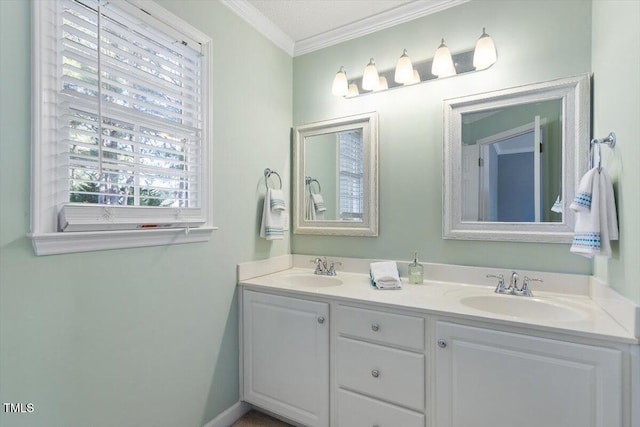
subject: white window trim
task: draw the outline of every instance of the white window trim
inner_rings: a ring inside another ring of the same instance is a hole
[[[159,21],[176,29],[201,45],[204,56],[203,73],[207,78],[203,80],[203,103],[202,162],[203,171],[201,195],[201,207],[205,222],[203,226],[196,228],[175,228],[167,229],[82,232],[58,232],[58,207],[56,197],[56,173],[51,154],[52,146],[45,144],[56,137],[57,118],[50,115],[42,116],[46,112],[45,101],[51,97],[50,88],[55,87],[51,82],[56,76],[42,64],[55,62],[57,38],[51,37],[47,20],[54,19],[57,14],[49,12],[52,4],[54,8],[57,2],[43,2],[32,0],[31,112],[31,232],[27,235],[31,238],[36,255],[43,255],[187,243],[208,241],[214,229],[213,223],[212,178],[212,137],[213,109],[210,105],[212,90],[212,41],[210,37],[194,28],[188,23],[150,0],[119,0],[140,8]]]

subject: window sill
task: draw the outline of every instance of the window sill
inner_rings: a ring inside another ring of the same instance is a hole
[[[60,232],[52,233],[30,234],[36,256],[81,252],[131,248],[166,245],[201,242],[209,241],[213,231],[219,227],[190,228],[188,233],[183,229],[143,230],[109,231],[85,232]]]

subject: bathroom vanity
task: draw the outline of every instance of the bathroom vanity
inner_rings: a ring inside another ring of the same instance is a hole
[[[547,274],[544,286],[533,287],[534,298],[495,294],[484,273],[490,269],[443,266],[420,286],[403,282],[403,290],[374,290],[366,274],[339,272],[337,277],[316,276],[311,269],[291,268],[275,273],[239,266],[242,400],[306,427],[541,427],[637,427],[640,355],[635,322],[630,332],[590,297],[588,276]],[[564,282],[554,287],[561,292],[549,292],[552,280]],[[446,276],[454,281],[440,280]]]

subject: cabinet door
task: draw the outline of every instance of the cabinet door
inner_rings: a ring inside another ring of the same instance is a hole
[[[328,304],[249,291],[243,292],[243,346],[244,398],[248,402],[311,427],[328,427],[329,399],[329,341]]]
[[[437,330],[438,346],[436,350],[436,426],[444,427],[621,427],[621,391],[621,351],[613,349],[576,344],[452,324],[438,321]]]

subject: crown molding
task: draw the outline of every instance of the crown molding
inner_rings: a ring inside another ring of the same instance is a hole
[[[466,3],[472,0],[421,0],[405,4],[398,7],[381,13],[318,35],[296,42],[293,56],[298,56],[331,46],[403,23]]]
[[[275,24],[246,0],[221,0],[221,3],[238,15],[268,39],[291,56],[298,56],[331,46],[384,29],[444,10],[466,3],[472,0],[420,0],[405,4],[393,9],[323,33],[295,42]]]
[[[246,0],[221,0],[221,3],[231,10],[257,30],[260,33],[289,55],[294,57],[294,50],[295,42],[275,24]]]

